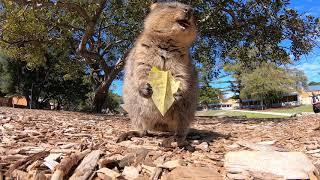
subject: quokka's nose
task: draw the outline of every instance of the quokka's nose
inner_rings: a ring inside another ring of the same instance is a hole
[[[186,7],[184,10],[184,11],[186,14],[189,19],[193,14],[193,9],[189,7]]]

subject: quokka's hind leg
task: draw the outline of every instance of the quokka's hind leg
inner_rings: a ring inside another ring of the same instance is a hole
[[[174,142],[176,142],[178,147],[183,147],[188,145],[189,144],[186,140],[186,137],[188,133],[190,122],[189,118],[187,114],[188,113],[179,112],[175,112],[173,115],[174,121],[176,121],[176,124],[174,134],[172,137],[167,138],[163,140],[162,145],[162,146],[167,147],[171,147],[171,143]]]
[[[148,135],[148,134],[147,130],[137,130],[135,131],[131,131],[123,133],[119,136],[116,142],[118,143],[126,140],[131,140],[132,137],[143,137]]]
[[[148,135],[148,134],[147,130],[143,127],[142,122],[138,119],[134,117],[133,117],[131,121],[132,121],[132,125],[134,129],[137,129],[135,130],[129,131],[121,134],[118,138],[116,142],[118,143],[126,140],[131,140],[132,137],[143,137]]]

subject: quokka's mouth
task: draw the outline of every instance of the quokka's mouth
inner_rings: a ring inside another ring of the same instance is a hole
[[[177,23],[184,29],[188,28],[190,26],[190,22],[188,20],[184,19],[182,20],[177,20]]]

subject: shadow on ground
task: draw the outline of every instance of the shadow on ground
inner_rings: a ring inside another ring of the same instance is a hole
[[[282,118],[247,118],[243,117],[239,116],[241,117],[197,117],[196,120],[197,118],[196,122],[202,125],[212,125],[221,123],[224,124],[232,123],[233,124],[256,124],[269,122],[278,123],[282,123],[285,121],[293,121],[297,119],[295,118],[290,118],[286,117]]]
[[[212,142],[217,139],[222,138],[227,139],[231,137],[230,135],[222,134],[217,132],[206,130],[201,130],[191,128],[187,136],[187,140],[199,140],[201,142],[205,141],[206,142]]]

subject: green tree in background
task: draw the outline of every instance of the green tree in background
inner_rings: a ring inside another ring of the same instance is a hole
[[[233,79],[229,81],[230,86],[229,89],[230,91],[234,93],[233,99],[240,99],[241,102],[240,94],[242,86],[242,84],[241,80],[242,74],[252,71],[251,67],[250,69],[242,62],[237,62],[235,63],[229,63],[224,66],[224,71],[232,77]]]
[[[219,103],[221,102],[219,101],[223,99],[223,95],[220,89],[209,87],[211,86],[204,86],[200,88],[199,93],[199,102],[203,107],[207,109],[209,105],[210,104],[215,103]]]
[[[309,83],[308,84],[309,86],[320,85],[320,82],[316,82],[312,81]]]
[[[121,77],[121,71],[123,67],[126,54],[134,41],[134,39],[142,29],[142,20],[148,12],[152,0],[142,1],[102,0],[94,1],[72,0],[68,1],[52,0],[5,0],[0,3],[0,36],[1,42],[0,47],[6,50],[6,53],[10,56],[27,62],[28,66],[35,66],[44,64],[47,47],[68,50],[69,56],[86,65],[86,70],[90,72],[96,84],[94,103],[96,112],[101,111],[107,93],[113,80]],[[289,0],[257,0],[247,1],[225,0],[197,0],[193,1],[183,0],[181,2],[190,3],[194,7],[199,31],[199,37],[192,49],[192,55],[203,76],[209,81],[218,73],[225,62],[230,62],[234,63],[239,61],[249,64],[253,61],[273,61],[279,63],[290,63],[289,55],[293,55],[297,61],[301,56],[311,51],[315,44],[315,39],[319,36],[318,19],[314,17],[301,15],[295,10],[288,8]],[[284,41],[289,42],[284,46]]]
[[[10,68],[8,60],[3,56],[0,56],[0,94],[4,95],[9,93],[10,92],[14,91],[13,77],[14,73],[12,73],[12,68]]]
[[[0,61],[0,66],[4,70],[0,72],[0,91],[8,95],[12,95],[16,94],[25,96],[32,105],[33,108],[41,108],[48,107],[50,101],[55,101],[58,109],[62,106],[67,110],[78,110],[77,107],[80,103],[86,99],[86,95],[89,90],[89,84],[84,81],[85,75],[84,68],[66,64],[62,64],[56,59],[53,56],[47,55],[47,59],[46,64],[38,68],[32,69],[28,69],[25,62],[10,59],[4,59]],[[71,76],[68,73],[69,69],[73,73],[77,72],[77,76]],[[58,57],[61,59],[64,57]]]
[[[9,56],[21,59],[27,62],[28,66],[35,67],[44,64],[45,60],[44,55],[48,48],[63,49],[69,52],[70,56],[78,60],[78,63],[86,64],[86,70],[91,74],[94,81],[95,93],[94,104],[96,112],[100,112],[105,101],[105,98],[111,84],[114,79],[121,77],[120,73],[123,67],[125,54],[132,45],[133,40],[141,29],[142,20],[148,9],[150,2],[144,1],[143,3],[130,1],[123,2],[114,0],[109,2],[105,1],[91,2],[93,1],[81,1],[76,1],[6,1],[2,4],[3,8],[1,18],[6,19],[1,32],[2,46],[7,50],[6,52]]]
[[[121,97],[118,95],[114,93],[110,92],[107,94],[107,98],[106,102],[109,102],[104,105],[106,105],[106,109],[112,112],[114,112],[118,111],[118,109],[120,105]]]
[[[305,76],[301,74],[297,75],[296,69],[290,71],[287,69],[281,68],[272,63],[263,63],[251,72],[242,74],[241,79],[242,87],[240,91],[240,99],[253,99],[261,101],[261,107],[267,106],[271,104],[272,100],[279,98],[286,94],[298,91],[300,91],[302,86],[300,86],[306,82]]]

